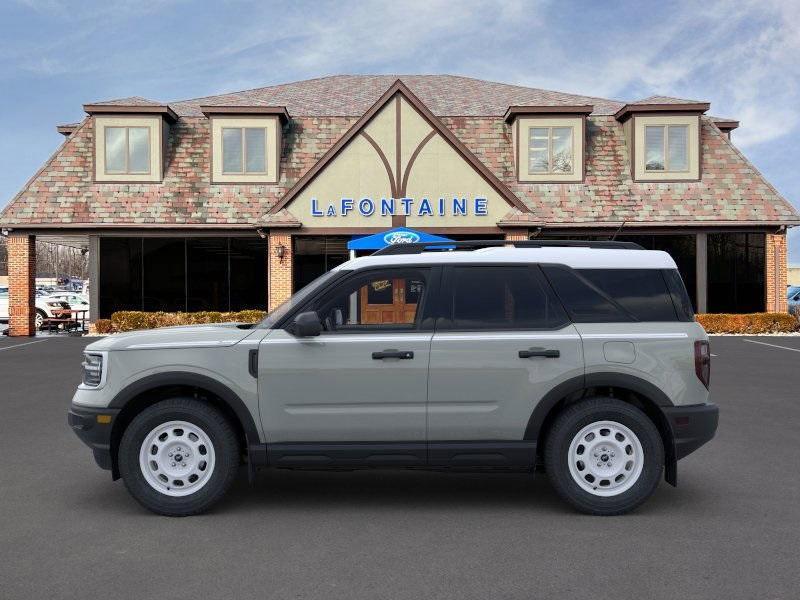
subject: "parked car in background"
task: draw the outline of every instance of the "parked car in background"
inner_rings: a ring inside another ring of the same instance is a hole
[[[64,314],[60,311],[68,310],[72,309],[69,303],[56,297],[50,296],[43,296],[35,298],[35,325],[37,330],[41,329],[45,323],[45,319],[54,318],[62,318]]]
[[[67,302],[73,310],[89,310],[89,299],[85,295],[74,292],[66,291],[61,291],[49,295],[49,298]]]
[[[800,286],[789,286],[787,290],[788,309],[790,313],[796,314],[796,313],[800,312]]]
[[[59,311],[68,310],[72,309],[70,303],[60,297],[47,295],[41,296],[37,294],[35,301],[35,307],[36,313],[35,320],[36,328],[41,330],[46,318],[55,318],[59,316]],[[9,319],[9,296],[8,287],[0,287],[0,322],[7,322]]]

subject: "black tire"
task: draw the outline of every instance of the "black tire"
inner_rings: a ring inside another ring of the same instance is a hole
[[[547,433],[545,449],[545,464],[549,479],[559,495],[579,511],[594,515],[615,515],[629,512],[639,506],[653,494],[661,479],[664,465],[664,453],[663,442],[657,428],[647,415],[636,407],[617,399],[598,397],[582,400],[565,408],[556,418]],[[597,421],[611,421],[619,423],[631,430],[639,439],[643,452],[643,467],[640,475],[632,487],[614,496],[597,496],[585,490],[577,484],[570,471],[569,462],[569,448],[574,438],[585,427]]]
[[[161,401],[149,407],[136,416],[124,431],[119,447],[118,462],[120,473],[129,492],[141,505],[155,513],[170,516],[188,516],[203,512],[219,501],[231,486],[236,476],[240,460],[240,450],[236,434],[231,424],[222,413],[206,402],[191,398],[174,398]],[[202,429],[213,444],[215,459],[212,473],[206,483],[194,493],[179,497],[170,496],[155,489],[145,478],[140,467],[139,453],[146,436],[156,427],[170,421],[185,421]]]

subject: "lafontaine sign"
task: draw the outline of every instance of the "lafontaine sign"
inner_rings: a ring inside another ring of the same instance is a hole
[[[346,217],[351,213],[357,213],[364,217],[379,216],[408,216],[431,217],[488,216],[488,199],[481,197],[454,197],[430,199],[426,196],[419,199],[411,198],[381,198],[380,200],[366,197],[357,200],[352,198],[342,197],[337,201],[321,202],[315,197],[311,197],[311,217]]]

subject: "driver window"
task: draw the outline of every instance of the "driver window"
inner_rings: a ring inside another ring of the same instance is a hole
[[[395,270],[378,270],[351,278],[341,284],[320,301],[317,311],[322,321],[324,330],[328,332],[368,331],[377,330],[400,331],[413,330],[417,328],[427,289],[427,270],[393,269]]]

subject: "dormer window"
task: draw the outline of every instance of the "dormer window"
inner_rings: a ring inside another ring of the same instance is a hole
[[[135,103],[114,102],[84,105],[84,110],[92,117],[94,149],[94,180],[99,183],[160,183],[163,176],[166,141],[169,136],[169,123],[174,123],[179,117],[166,105],[137,98]]]
[[[518,181],[525,183],[579,183],[583,181],[584,171],[584,149],[586,125],[586,118],[593,110],[592,105],[575,105],[573,106],[510,106],[505,115],[504,120],[510,124],[515,151],[515,165]]]
[[[689,168],[688,125],[646,125],[645,130],[645,171],[673,172],[686,172]]]
[[[236,183],[276,183],[280,176],[279,168],[280,162],[282,125],[290,119],[285,107],[253,106],[201,106],[201,111],[209,118],[211,138],[211,182],[215,184]]]
[[[160,116],[106,115],[94,116],[95,140],[95,180],[99,182],[120,183],[155,183],[161,181],[163,168],[163,141],[167,136],[165,123]]]
[[[268,131],[266,127],[222,127],[221,131],[222,143],[222,173],[226,175],[231,174],[267,174],[267,147]]]
[[[528,141],[529,146],[528,153],[528,175],[547,174],[572,174],[574,165],[573,145],[574,127],[537,127],[533,126],[528,129],[529,136]]]
[[[136,126],[132,127],[108,126],[104,128],[105,142],[105,159],[104,164],[105,174],[110,175],[147,174],[150,172],[150,127]]]

